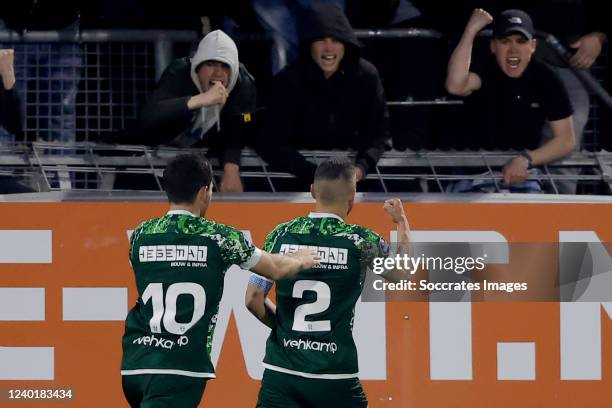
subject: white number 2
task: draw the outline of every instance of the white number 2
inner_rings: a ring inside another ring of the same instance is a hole
[[[295,298],[302,298],[304,291],[314,291],[317,295],[316,301],[313,303],[304,304],[297,307],[294,314],[294,320],[292,328],[293,331],[309,332],[330,331],[331,327],[330,320],[306,321],[305,318],[309,315],[320,313],[328,309],[330,305],[331,295],[330,287],[324,282],[309,280],[300,280],[295,282],[292,295]]]
[[[164,308],[164,296],[162,283],[150,283],[143,293],[142,298],[145,305],[152,298],[153,315],[149,322],[152,333],[161,333],[162,329],[161,325],[163,316],[163,325],[169,333],[180,335],[184,333],[201,319],[205,312],[206,296],[204,289],[201,285],[190,282],[181,282],[170,285],[167,289]],[[183,294],[192,296],[194,300],[193,313],[191,320],[187,323],[180,323],[176,321],[176,309],[178,297]]]

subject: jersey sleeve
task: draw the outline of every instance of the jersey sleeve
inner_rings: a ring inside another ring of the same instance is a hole
[[[274,230],[267,235],[265,241],[264,245],[263,250],[267,252],[272,252],[273,249],[276,242],[276,241],[281,234],[281,232],[285,230],[286,223],[282,223],[284,224],[279,224]]]
[[[369,265],[373,262],[374,258],[385,257],[389,256],[389,244],[382,236],[375,232],[366,228],[364,231],[364,244],[362,248],[362,260]]]
[[[258,263],[262,254],[260,249],[254,246],[254,244],[246,237],[244,233],[231,227],[225,227],[223,233],[225,236],[220,246],[221,255],[226,264],[230,265],[234,264],[239,266],[243,269],[249,270]]]

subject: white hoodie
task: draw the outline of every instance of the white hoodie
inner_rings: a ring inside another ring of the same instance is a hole
[[[200,42],[196,52],[191,61],[191,79],[201,94],[202,90],[198,77],[196,69],[204,62],[210,60],[218,61],[227,64],[230,68],[230,74],[229,83],[227,87],[228,95],[232,91],[237,81],[239,73],[239,63],[237,46],[231,38],[221,30],[216,30],[207,34]],[[192,128],[192,132],[201,129],[201,135],[203,135],[215,124],[223,106],[217,106],[202,107],[196,118]]]

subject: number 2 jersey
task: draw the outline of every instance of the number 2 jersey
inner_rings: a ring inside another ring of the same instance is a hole
[[[175,210],[162,217],[146,221],[137,227],[130,239],[130,259],[135,275],[139,299],[127,316],[123,341],[122,375],[149,374],[175,374],[194,377],[215,378],[214,370],[210,357],[213,335],[219,303],[222,296],[225,272],[233,263],[248,271],[260,260],[261,252],[238,230],[201,217],[197,217],[186,211]]]
[[[362,291],[366,271],[375,257],[387,255],[388,249],[386,242],[380,235],[364,227],[348,224],[334,214],[312,213],[307,217],[300,217],[278,226],[267,237],[264,249],[273,253],[289,253],[301,248],[310,248],[316,250],[321,258],[320,263],[313,268],[301,272],[293,278],[276,281],[276,324],[267,341],[263,367],[272,370],[310,378],[344,379],[358,377],[357,352],[352,334],[355,305]],[[251,279],[252,283],[262,285],[267,279],[254,275]]]

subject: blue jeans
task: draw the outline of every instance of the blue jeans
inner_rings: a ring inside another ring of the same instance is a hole
[[[446,188],[446,192],[453,193],[514,193],[535,194],[539,194],[543,192],[539,181],[535,180],[527,180],[523,182],[514,184],[509,186],[499,182],[498,183],[499,191],[496,187],[493,181],[485,179],[476,179],[472,180],[462,180],[451,184]]]

